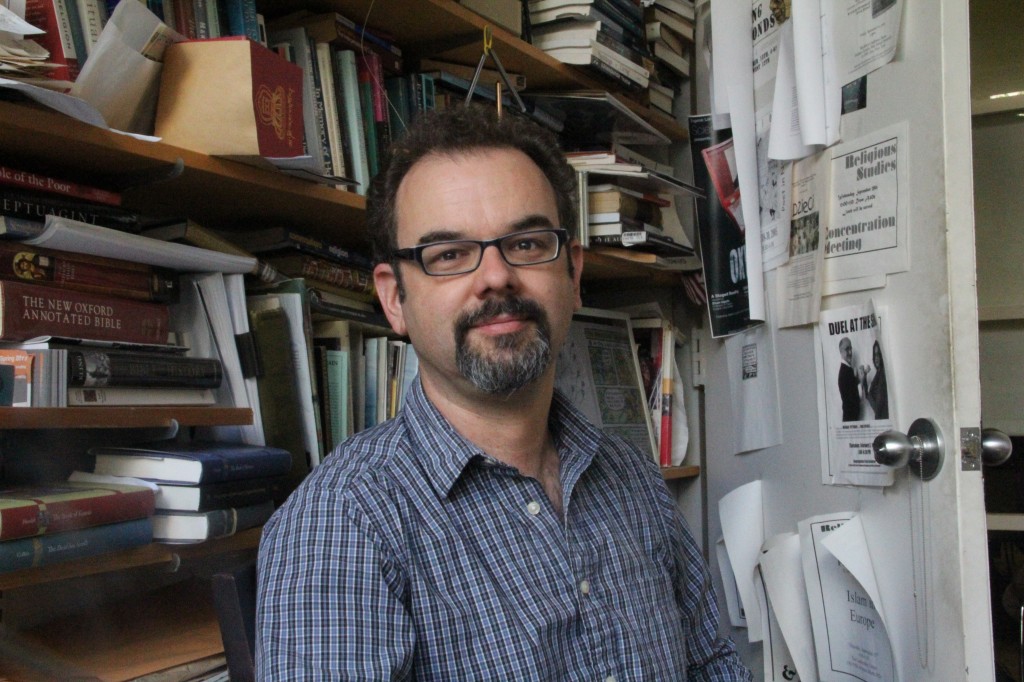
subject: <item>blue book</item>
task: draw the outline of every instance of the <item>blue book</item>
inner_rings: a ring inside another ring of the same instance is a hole
[[[0,542],[0,572],[48,565],[149,544],[152,539],[152,522],[150,516],[139,519],[62,532]]]
[[[287,450],[275,447],[205,441],[196,441],[185,444],[167,441],[126,447],[106,446],[90,448],[89,453],[95,457],[94,472],[100,474],[135,477],[158,482],[177,483],[211,483],[281,475],[291,472],[292,456]]]

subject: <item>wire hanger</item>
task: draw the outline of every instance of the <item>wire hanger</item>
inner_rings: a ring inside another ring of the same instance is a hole
[[[505,87],[513,96],[523,113],[528,113],[528,109],[516,90],[511,84],[510,80],[501,62],[497,52],[493,49],[493,34],[491,25],[485,25],[483,32],[483,51],[475,71],[466,99],[465,103],[469,104],[474,93],[486,60],[490,55]],[[496,106],[500,117],[502,104],[502,90],[500,82],[496,87]]]

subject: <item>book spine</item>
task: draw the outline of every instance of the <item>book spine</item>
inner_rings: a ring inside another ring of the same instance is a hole
[[[0,184],[62,195],[73,198],[116,206],[122,205],[122,197],[121,193],[56,178],[46,175],[0,165]]]
[[[152,541],[152,523],[149,517],[140,519],[21,539],[0,543],[0,572],[49,565],[148,544]]]
[[[86,50],[86,56],[92,53],[103,29],[105,21],[104,10],[100,0],[68,0],[76,2]]]
[[[74,81],[79,74],[80,66],[70,32],[70,22],[64,0],[25,0],[25,20],[45,32],[31,38],[49,51],[48,61],[59,66],[47,74],[51,78],[58,80]]]
[[[225,485],[218,484],[198,487],[200,491],[198,511],[207,511],[235,507],[235,508],[253,505],[277,498],[288,487],[288,476],[272,478],[264,482],[254,479],[255,485],[248,487],[241,487],[235,482]]]
[[[336,38],[338,42],[355,51],[357,55],[373,53],[380,63],[382,70],[392,75],[397,75],[403,73],[403,60],[401,56],[395,54],[388,48],[369,39],[369,33],[366,34],[366,41],[354,30],[339,23],[336,27]]]
[[[0,242],[0,279],[28,281],[37,284],[144,301],[169,302],[176,299],[179,291],[177,277],[175,273],[146,265],[104,257],[48,249],[15,242]]]
[[[285,253],[289,251],[296,251],[346,265],[370,270],[374,265],[369,258],[355,251],[350,251],[302,233],[287,230],[280,233],[274,241],[264,244],[249,243],[249,250],[253,253],[269,256],[275,253]],[[238,238],[245,240],[244,232]]]
[[[216,405],[216,396],[212,389],[199,388],[157,387],[152,388],[107,386],[103,387],[67,387],[67,406],[152,406],[165,405],[172,406],[195,405]]]
[[[301,257],[298,262],[289,257],[281,260],[269,258],[269,263],[283,272],[296,276],[309,278],[332,284],[357,293],[370,294],[374,292],[372,273],[348,266],[327,262],[321,259],[313,257]]]
[[[161,303],[153,303],[10,281],[0,281],[0,341],[24,341],[39,336],[54,336],[106,341],[166,344],[168,339],[169,305]]]
[[[367,61],[357,52],[357,72],[361,110],[362,124],[365,136],[369,174],[371,178],[380,171],[380,159],[374,111],[372,73],[368,67]]]
[[[222,382],[223,374],[220,360],[213,358],[199,358],[162,354],[91,350],[78,350],[70,349],[67,360],[68,386],[95,387],[109,386],[217,388]]]
[[[39,534],[40,522],[40,513],[39,504],[32,501],[26,500],[24,504],[0,509],[0,542],[18,538],[33,536]]]
[[[45,225],[43,222],[30,220],[25,218],[19,218],[0,215],[0,237],[7,239],[13,239],[17,240],[30,239],[39,235],[43,232]]]
[[[3,510],[0,522],[0,541],[23,537],[55,533],[144,518],[153,513],[155,496],[154,492],[148,488],[131,491],[98,488],[87,496],[65,499],[52,500],[42,497],[33,500],[34,504],[29,508],[36,520],[29,523],[27,518],[18,523],[10,525],[7,512],[16,510]]]
[[[250,506],[215,510],[205,512],[208,524],[207,539],[211,539],[231,536],[240,531],[255,527],[265,522],[273,512],[273,504],[269,502]]]
[[[359,183],[355,191],[362,196],[366,194],[370,178],[365,133],[361,118],[360,93],[355,54],[352,50],[339,50],[334,53],[341,81],[341,99],[344,104],[344,132],[349,141],[349,148],[351,153],[353,178]]]
[[[310,74],[308,80],[312,82],[312,98],[314,113],[315,134],[318,138],[323,170],[326,175],[335,175],[333,154],[329,139],[327,117],[322,76],[316,51],[316,43],[312,37],[308,37],[307,42],[309,58],[308,67]]]
[[[260,41],[256,6],[254,0],[224,0],[225,9],[228,20],[228,35],[239,36],[244,36],[256,42]]]
[[[673,434],[672,413],[674,353],[674,337],[670,329],[662,328],[661,333],[662,349],[661,347],[660,416],[659,461],[662,467],[672,466],[672,438]]]
[[[212,0],[193,0],[193,11],[195,23],[195,37],[198,39],[206,39],[211,37],[208,15],[208,3]]]
[[[91,224],[128,231],[137,231],[139,217],[137,213],[117,207],[80,201],[49,193],[3,187],[0,190],[0,214],[7,216],[24,218],[37,221],[45,221],[47,215],[53,215]]]

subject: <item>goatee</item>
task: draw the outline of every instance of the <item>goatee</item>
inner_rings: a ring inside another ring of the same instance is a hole
[[[551,361],[550,325],[544,310],[534,301],[516,297],[500,299],[489,299],[477,310],[460,316],[455,323],[456,361],[460,373],[480,391],[493,395],[510,395],[535,381],[544,373]],[[471,328],[481,321],[499,316],[508,315],[534,322],[534,328],[527,328],[495,338],[495,349],[472,349],[467,342],[467,335]]]

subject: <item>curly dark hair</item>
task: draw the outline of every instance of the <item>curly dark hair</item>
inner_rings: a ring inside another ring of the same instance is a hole
[[[549,182],[555,194],[560,225],[575,237],[578,211],[576,197],[576,176],[572,167],[568,164],[555,136],[546,129],[524,117],[507,111],[500,118],[493,107],[469,104],[422,114],[392,146],[387,164],[373,179],[368,190],[366,218],[372,243],[374,262],[395,264],[394,251],[397,247],[397,231],[395,201],[400,184],[413,165],[426,156],[436,154],[452,156],[483,149],[512,149],[522,151],[539,167]],[[397,266],[395,271],[401,288],[401,279]]]

